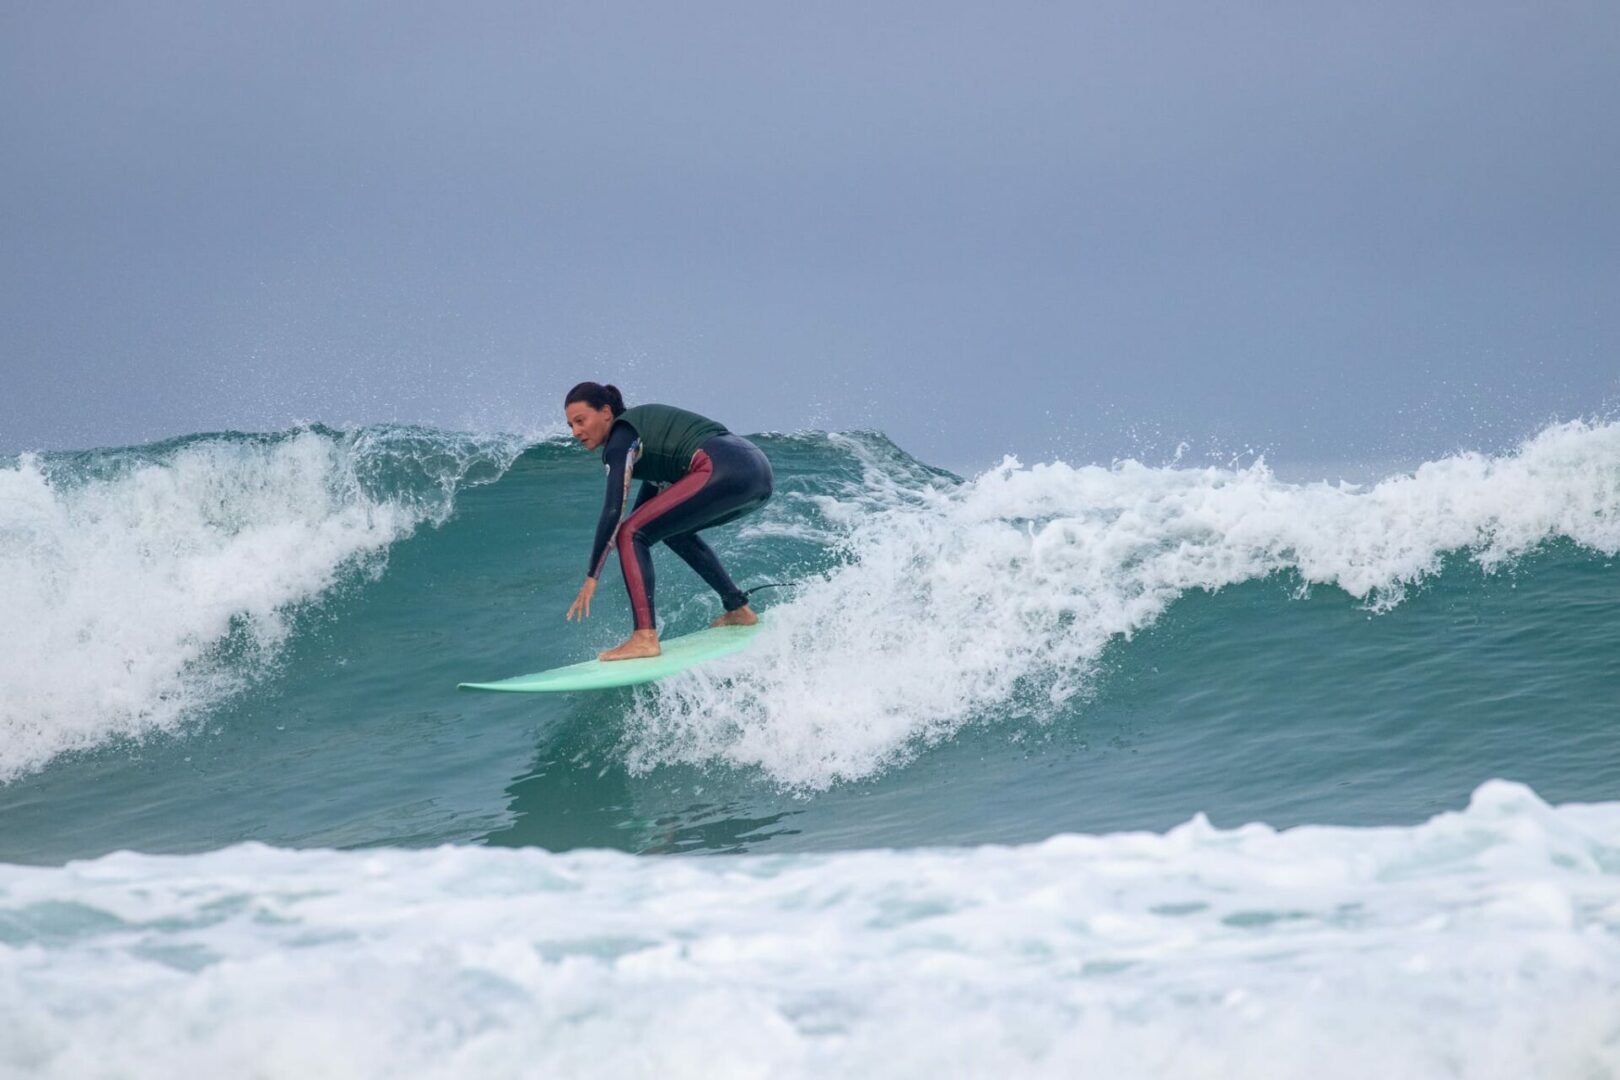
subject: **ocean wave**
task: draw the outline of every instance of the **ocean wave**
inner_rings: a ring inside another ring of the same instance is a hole
[[[1467,809],[1409,827],[1214,828],[1201,817],[1163,834],[1066,835],[1028,846],[695,859],[454,847],[425,851],[285,851],[248,844],[185,858],[120,854],[58,868],[0,867],[0,1071],[22,1075],[489,1076],[1153,1075],[1198,1076],[1606,1076],[1620,1069],[1620,804],[1550,807],[1521,785],[1495,780],[1479,787]]]
[[[291,614],[352,574],[381,574],[390,545],[450,513],[458,486],[495,479],[523,447],[519,439],[455,436],[403,426],[343,432],[311,427],[270,435],[195,436],[149,447],[54,455],[22,454],[0,479],[0,641],[0,782],[39,767],[61,753],[166,730],[242,690],[272,666],[292,627]]]
[[[610,709],[620,760],[637,773],[674,763],[741,768],[806,792],[877,775],[976,722],[1053,720],[1085,706],[1107,650],[1156,625],[1180,597],[1279,575],[1300,591],[1335,589],[1374,615],[1461,559],[1493,574],[1555,539],[1604,556],[1620,549],[1620,424],[1553,425],[1507,455],[1458,454],[1372,484],[1282,482],[1261,462],[1239,469],[1005,462],[966,481],[914,460],[879,434],[763,436],[778,465],[778,493],[764,511],[713,537],[742,583],[799,579],[797,590],[765,594],[768,630],[749,651],[661,683]],[[489,665],[517,672],[567,662],[580,637],[532,633],[537,613],[563,611],[576,586],[600,485],[599,466],[564,438],[482,437],[393,426],[343,433],[317,427],[267,435],[207,435],[125,450],[23,456],[0,470],[0,637],[0,781],[37,769],[62,753],[183,728],[277,669],[303,612],[343,584],[379,576],[400,542],[467,509],[464,526],[414,559],[402,594],[421,598],[452,576],[462,614],[445,626],[433,607],[332,629],[342,646],[374,657],[365,678],[415,698]],[[713,597],[676,567],[659,595],[668,633],[712,618]],[[431,671],[388,666],[399,626],[446,643]],[[609,589],[583,649],[609,645],[618,593]],[[330,709],[341,716],[363,707],[334,684]]]
[[[761,770],[784,785],[811,790],[875,775],[1006,702],[1045,717],[1089,690],[1105,647],[1152,626],[1179,597],[1288,572],[1302,588],[1335,587],[1372,612],[1388,611],[1459,552],[1492,573],[1556,538],[1608,556],[1620,550],[1620,424],[1554,424],[1503,456],[1460,453],[1373,484],[1284,483],[1261,461],[1244,468],[1152,467],[1130,460],[1103,467],[1049,463],[1026,466],[1011,458],[965,484],[897,482],[887,461],[865,451],[865,482],[813,497],[841,560],[770,611],[769,630],[750,651],[663,682],[641,695],[627,725],[625,755],[641,771],[672,762],[719,763]]]

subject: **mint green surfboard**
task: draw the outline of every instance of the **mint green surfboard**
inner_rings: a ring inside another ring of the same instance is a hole
[[[685,670],[697,664],[736,652],[750,644],[760,628],[756,625],[712,627],[661,642],[662,652],[656,657],[607,662],[594,660],[488,683],[459,683],[461,689],[527,693],[596,690],[642,684]]]

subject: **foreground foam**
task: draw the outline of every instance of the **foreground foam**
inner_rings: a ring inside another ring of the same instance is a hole
[[[1201,817],[1164,835],[1063,836],[1030,847],[699,859],[467,848],[300,853],[249,845],[191,857],[112,856],[55,869],[0,867],[0,1072],[30,1075],[481,1076],[1158,1075],[1192,1076],[1601,1076],[1620,1067],[1620,803],[1551,809],[1522,786],[1494,780],[1478,789],[1468,809],[1410,828],[1214,829]]]
[[[627,728],[626,753],[633,767],[645,770],[664,763],[720,761],[760,769],[783,784],[812,790],[875,773],[1008,701],[1039,716],[1085,691],[1106,644],[1150,626],[1178,597],[1292,570],[1306,586],[1335,586],[1375,611],[1390,608],[1454,552],[1467,552],[1485,570],[1496,570],[1551,538],[1564,537],[1597,552],[1620,552],[1620,425],[1571,423],[1548,428],[1506,456],[1456,455],[1373,485],[1281,483],[1261,462],[1244,469],[1155,468],[1128,461],[1106,468],[1051,463],[1025,467],[1012,458],[964,485],[893,483],[890,464],[846,439],[851,451],[868,454],[867,482],[856,490],[814,499],[845,561],[770,611],[768,631],[748,654],[670,680],[641,696]]]
[[[158,447],[52,456],[24,455],[0,475],[0,641],[0,782],[40,766],[62,752],[167,729],[245,686],[272,663],[289,630],[288,612],[326,592],[349,571],[380,572],[388,547],[425,521],[441,521],[450,511],[455,488],[473,472],[492,479],[522,448],[519,439],[475,439],[405,428],[373,428],[346,434],[313,428],[271,436],[214,435]]]

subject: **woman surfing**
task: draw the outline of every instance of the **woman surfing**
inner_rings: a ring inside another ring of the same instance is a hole
[[[601,449],[607,473],[606,493],[584,584],[567,613],[567,619],[586,618],[609,549],[616,546],[636,624],[630,639],[598,656],[605,661],[657,656],[660,651],[653,599],[655,581],[650,546],[662,541],[706,581],[721,598],[725,613],[711,625],[753,625],[759,618],[698,531],[727,523],[765,504],[773,490],[770,462],[757,446],[706,417],[667,405],[649,404],[626,408],[620,391],[614,386],[582,381],[565,397],[565,417],[573,435],[589,450]],[[620,521],[632,479],[643,481],[629,516]]]

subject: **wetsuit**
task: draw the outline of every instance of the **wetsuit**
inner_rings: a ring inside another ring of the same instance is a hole
[[[718,593],[727,612],[746,606],[747,597],[729,577],[713,550],[697,535],[697,531],[729,522],[761,506],[772,494],[773,477],[769,461],[756,445],[700,415],[662,405],[645,405],[627,409],[616,419],[602,447],[608,486],[596,532],[588,576],[598,579],[610,547],[617,547],[638,630],[655,629],[654,574],[649,547],[661,540]],[[632,478],[643,482],[629,516],[620,521]]]

